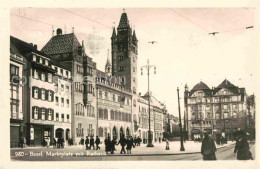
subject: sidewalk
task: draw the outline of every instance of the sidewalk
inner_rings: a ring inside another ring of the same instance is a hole
[[[169,143],[170,145],[170,150],[165,150],[166,143],[165,142],[159,143],[158,142],[154,143],[154,147],[146,147],[146,144],[141,144],[141,146],[138,146],[134,148],[132,148],[132,154],[123,154],[126,155],[168,155],[187,154],[200,153],[201,145],[201,143],[195,143],[192,141],[186,141],[184,144],[185,151],[180,151],[180,142],[178,141],[174,141]],[[85,146],[80,145],[78,146],[68,146],[63,149],[53,149],[52,145],[50,148],[44,147],[28,147],[21,149],[23,148],[11,148],[11,156],[16,151],[31,151],[36,152],[43,151],[60,152],[64,153],[65,152],[73,153],[74,154],[78,153],[82,153],[86,154],[86,152],[95,153],[103,153],[105,152],[105,148],[104,144],[100,144],[101,150],[85,150]],[[117,155],[115,156],[120,155],[121,146],[116,146],[116,149],[115,154],[107,154],[112,156]],[[235,144],[235,142],[228,141],[228,143],[222,146],[217,146],[216,144],[217,149]]]

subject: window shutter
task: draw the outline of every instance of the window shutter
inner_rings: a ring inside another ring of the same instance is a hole
[[[38,99],[42,99],[42,89],[40,88],[38,88]]]
[[[51,101],[53,102],[54,100],[54,93],[55,92],[51,91],[52,95]]]
[[[32,119],[34,119],[35,110],[35,106],[33,106],[32,109]]]
[[[32,90],[32,96],[34,99],[34,94],[35,88],[33,85]]]
[[[48,100],[49,90],[46,90],[45,93],[45,100],[49,101]]]
[[[54,111],[55,110],[51,109],[52,116],[52,120],[54,120]]]
[[[41,119],[42,109],[43,108],[38,108],[38,119]]]

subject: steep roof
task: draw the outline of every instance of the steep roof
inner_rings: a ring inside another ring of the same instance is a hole
[[[118,29],[123,28],[127,28],[129,25],[129,21],[126,13],[122,13],[118,27],[117,26]]]
[[[78,47],[81,46],[79,42],[74,33],[70,33],[72,34],[66,34],[53,36],[48,42],[42,49],[41,51],[46,53],[50,55],[64,53],[74,52],[78,51]]]
[[[50,58],[48,55],[36,49],[33,45],[23,41],[19,39],[12,36],[10,36],[10,43],[15,46],[18,51],[22,54],[26,54],[32,52],[36,53],[43,56]]]
[[[116,32],[115,27],[113,27],[112,38],[115,38],[116,36]]]
[[[231,83],[226,79],[219,85],[218,86],[217,88],[236,88],[236,86]]]
[[[10,53],[13,54],[20,55],[21,57],[21,53],[20,52],[11,41],[10,44]]]
[[[133,32],[133,41],[137,41],[135,30]]]
[[[202,82],[200,82],[193,87],[192,91],[203,90],[210,90],[210,89],[205,83],[201,81]]]

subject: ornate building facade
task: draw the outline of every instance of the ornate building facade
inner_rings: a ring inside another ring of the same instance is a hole
[[[246,101],[246,93],[245,88],[240,88],[234,85],[225,79],[224,81],[215,88],[210,89],[205,83],[201,82],[197,84],[189,91],[187,84],[185,87],[184,97],[185,103],[185,115],[186,127],[188,131],[188,138],[193,140],[195,136],[196,137],[202,137],[203,131],[207,131],[213,135],[213,137],[217,137],[221,135],[225,137],[229,140],[234,139],[235,132],[240,129],[242,130],[246,128],[246,118],[247,114]]]

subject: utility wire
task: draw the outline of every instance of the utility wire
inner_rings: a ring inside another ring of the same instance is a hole
[[[69,10],[62,8],[60,8],[60,9],[75,15],[85,19],[89,21],[93,22],[106,27],[111,28],[111,27],[102,23],[96,21],[92,19],[86,17],[78,14]]]
[[[58,27],[60,26],[56,25],[45,22],[38,20],[30,18],[27,17],[14,14],[10,14],[13,16],[14,16],[26,19],[37,22],[51,26],[55,26]]]
[[[208,30],[203,27],[192,20],[182,14],[174,9],[169,8],[171,9],[170,10],[177,14],[185,19],[189,21],[195,25],[199,27],[208,33]]]

